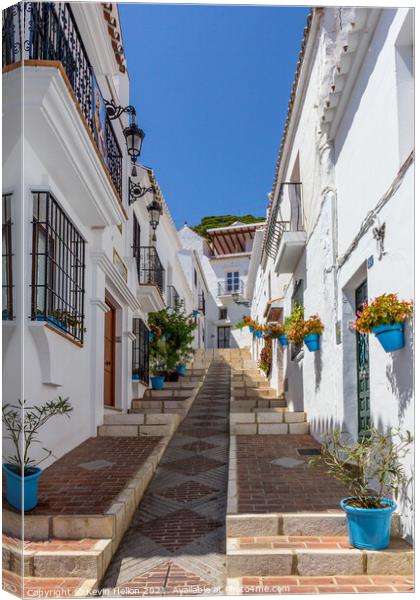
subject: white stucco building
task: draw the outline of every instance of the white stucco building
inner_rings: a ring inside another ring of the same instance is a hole
[[[206,302],[206,325],[205,344],[207,348],[250,347],[251,339],[248,328],[240,329],[235,329],[235,325],[241,321],[244,315],[249,315],[250,303],[246,295],[248,276],[251,263],[251,254],[256,231],[260,229],[262,224],[258,223],[245,224],[240,222],[236,222],[230,226],[207,230],[208,239],[203,238],[186,225],[178,233],[185,250],[194,251],[200,260],[209,291]]]
[[[24,397],[29,405],[43,403],[58,396],[69,397],[74,409],[69,419],[48,423],[43,430],[43,444],[54,452],[53,460],[96,433],[106,410],[128,411],[133,398],[141,397],[149,382],[147,314],[182,300],[187,313],[197,308],[197,293],[191,289],[177,253],[183,250],[173,221],[152,171],[139,166],[134,178],[123,131],[131,120],[126,111],[113,120],[106,109],[106,100],[125,108],[129,103],[129,81],[122,43],[117,4],[85,3],[20,4],[4,12],[3,99],[3,230],[6,234],[3,250],[3,398],[12,404]],[[147,206],[154,197],[163,208],[154,243]],[[60,35],[39,41],[40,31],[32,24],[42,18],[44,24],[53,23]],[[131,194],[134,184],[156,188],[140,197]],[[19,44],[19,19],[22,23],[25,10],[25,27]],[[71,36],[73,44],[57,44]]]
[[[318,313],[325,325],[320,351],[312,353],[303,348],[273,346],[272,384],[285,394],[289,409],[307,411],[312,434],[319,439],[326,430],[338,428],[349,433],[355,440],[369,423],[378,427],[397,426],[414,431],[413,371],[413,330],[411,321],[406,324],[406,347],[388,355],[373,336],[359,336],[349,327],[361,303],[384,293],[396,292],[401,299],[411,299],[414,294],[413,268],[414,250],[413,214],[414,208],[413,9],[335,8],[313,9],[305,33],[278,160],[264,240],[261,247],[255,243],[253,260],[260,262],[258,271],[253,273],[254,292],[251,315],[264,323],[268,316],[271,302],[280,308],[279,318],[289,315],[294,301],[303,304],[306,316]],[[405,535],[412,534],[412,522],[408,506],[403,500],[399,507]],[[407,459],[407,471],[411,472],[412,456]],[[254,355],[260,350],[254,342]]]

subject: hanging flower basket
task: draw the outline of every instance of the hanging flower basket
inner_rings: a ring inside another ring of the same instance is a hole
[[[384,294],[373,299],[370,304],[366,303],[362,305],[362,310],[357,311],[357,318],[352,328],[363,334],[374,333],[383,348],[387,352],[392,352],[404,348],[405,344],[404,327],[405,321],[411,317],[413,313],[413,301],[398,300],[397,294]]]
[[[252,325],[248,326],[249,330],[250,333],[254,333],[255,329],[254,326],[250,326]]]
[[[373,326],[372,331],[386,352],[392,352],[404,348],[405,344],[404,327],[404,322],[400,323],[385,325]]]
[[[277,339],[278,339],[279,344],[284,347],[287,346],[288,346],[288,339],[286,334],[283,334],[279,335]]]
[[[306,346],[310,352],[314,352],[319,350],[320,346],[320,335],[315,333],[312,333],[312,334],[305,336],[303,340]]]

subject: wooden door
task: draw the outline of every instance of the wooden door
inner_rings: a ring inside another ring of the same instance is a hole
[[[106,303],[109,309],[105,314],[104,341],[104,404],[108,406],[114,406],[115,402],[115,309],[107,299]]]
[[[357,356],[357,371],[358,393],[358,422],[359,436],[362,437],[370,426],[370,385],[369,350],[368,335],[356,332]],[[362,304],[368,302],[367,281],[365,281],[356,289],[356,311],[362,310]]]

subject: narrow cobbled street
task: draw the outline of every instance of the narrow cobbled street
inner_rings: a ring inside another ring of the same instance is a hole
[[[227,493],[229,429],[230,367],[224,362],[212,362],[199,394],[185,419],[171,441],[155,475],[108,569],[103,582],[104,594],[121,595],[172,595],[213,594],[222,592],[225,584],[225,520]]]

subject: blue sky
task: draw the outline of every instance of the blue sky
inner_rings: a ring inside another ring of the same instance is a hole
[[[203,216],[223,214],[247,214],[264,215],[267,202],[266,194],[271,190],[276,159],[308,9],[291,7],[119,4],[124,46],[130,80],[131,102],[136,106],[139,123],[146,133],[140,162],[153,168],[177,226],[181,227],[185,220],[191,225],[197,224]]]

